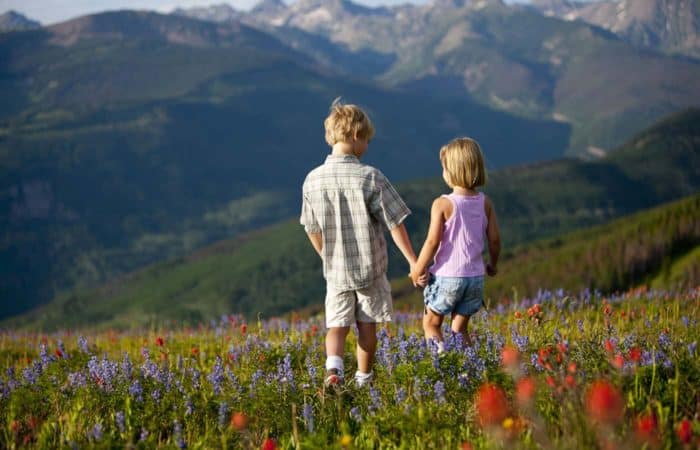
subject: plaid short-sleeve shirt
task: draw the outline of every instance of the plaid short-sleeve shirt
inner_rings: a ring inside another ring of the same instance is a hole
[[[302,209],[300,222],[308,233],[321,233],[323,242],[322,255],[324,276],[328,284],[334,288],[350,290],[364,288],[387,273],[387,250],[383,227],[391,229],[401,224],[411,212],[385,176],[375,168],[361,163],[356,157],[351,155],[339,156],[329,155],[324,164],[311,171],[304,180]]]

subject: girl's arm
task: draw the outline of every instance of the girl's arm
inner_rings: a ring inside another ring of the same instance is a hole
[[[431,218],[427,236],[416,263],[410,275],[414,285],[420,285],[421,278],[426,271],[428,265],[433,259],[441,241],[445,221],[445,217],[450,215],[452,205],[449,199],[440,196],[433,203],[431,209]]]
[[[496,217],[495,209],[490,199],[486,196],[485,203],[485,207],[488,223],[486,231],[488,242],[490,261],[486,268],[488,276],[495,276],[497,273],[497,265],[501,249],[500,234],[499,228]]]

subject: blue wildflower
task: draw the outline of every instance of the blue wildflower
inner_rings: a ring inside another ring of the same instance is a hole
[[[120,411],[115,414],[115,421],[118,429],[120,433],[124,433],[125,429],[125,417],[123,412]]]
[[[445,390],[444,383],[441,381],[437,381],[434,386],[434,389],[435,399],[439,405],[445,402]]]
[[[302,413],[304,421],[306,425],[306,428],[309,433],[313,433],[314,429],[314,422],[313,409],[310,403],[305,403],[303,409]]]

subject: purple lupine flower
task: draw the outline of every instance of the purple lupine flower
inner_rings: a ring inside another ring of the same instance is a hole
[[[118,367],[116,363],[109,361],[105,356],[102,361],[98,361],[96,356],[93,355],[88,362],[88,372],[92,380],[106,392],[111,392],[113,388],[113,384],[118,372]]]
[[[318,369],[317,367],[309,356],[307,356],[305,360],[305,363],[310,380],[312,384],[315,384],[317,379],[318,373]]]
[[[161,398],[161,393],[159,389],[154,389],[151,394],[152,399],[158,404]]]
[[[87,384],[87,379],[85,375],[81,370],[77,372],[69,373],[67,378],[70,386],[74,389],[84,388]]]
[[[663,332],[659,334],[659,338],[658,340],[660,345],[663,349],[667,349],[672,345],[671,340],[668,335],[667,333]]]
[[[259,381],[261,379],[264,377],[264,373],[262,370],[258,369],[257,371],[252,374],[250,383],[249,388],[250,394],[249,394],[251,398],[254,396],[254,392]]]
[[[125,417],[123,412],[122,411],[118,411],[115,415],[115,421],[118,429],[120,433],[124,433],[125,429]]]
[[[403,387],[399,387],[396,391],[395,398],[396,404],[399,405],[403,403],[404,403],[407,398],[407,394],[404,388]]]
[[[148,348],[144,347],[141,350],[141,354],[144,361],[149,360],[150,360],[150,352]]]
[[[85,354],[90,354],[88,343],[86,338],[82,336],[79,336],[78,341],[78,345],[81,351]]]
[[[54,361],[55,359],[53,356],[48,354],[47,344],[42,343],[40,346],[40,355],[39,353],[42,369],[46,370],[50,363]]]
[[[191,398],[188,396],[185,401],[185,416],[189,416],[193,414],[194,408]]]
[[[468,373],[464,372],[458,375],[458,380],[459,384],[462,388],[466,388],[469,387],[469,377]]]
[[[223,363],[221,358],[217,355],[216,361],[209,376],[207,378],[211,385],[215,394],[218,395],[221,393],[221,385],[225,378],[224,376]]]
[[[529,338],[527,336],[519,334],[515,326],[511,326],[511,337],[514,344],[520,352],[526,352],[529,342]]]
[[[143,390],[138,379],[134,380],[129,389],[129,393],[131,397],[138,401],[142,401],[143,399],[142,394],[143,396]]]
[[[359,407],[355,406],[349,411],[350,418],[357,423],[360,423],[362,420],[362,415]]]
[[[93,440],[98,441],[102,439],[103,433],[103,428],[101,423],[97,423],[88,433],[88,438],[95,439]]]
[[[577,326],[580,332],[583,333],[584,333],[584,328],[583,321],[579,319],[578,321],[577,319]]]
[[[225,427],[228,416],[228,404],[224,401],[222,402],[221,402],[219,406],[218,417],[218,422],[220,426],[221,427]]]
[[[185,442],[185,438],[182,435],[182,425],[176,420],[175,420],[173,425],[173,435],[175,438],[175,443],[177,444],[177,448],[183,449],[187,448],[187,443]]]
[[[375,411],[380,409],[381,407],[381,398],[378,390],[376,390],[371,384],[370,389],[370,398],[371,402],[369,406],[369,410],[371,411]]]
[[[191,371],[192,388],[195,390],[199,390],[200,386],[200,384],[201,374],[199,370],[195,368],[194,367]]]
[[[399,341],[398,348],[399,350],[398,355],[400,360],[403,361],[407,361],[408,359],[408,354],[409,342],[403,339]]]
[[[692,358],[693,356],[694,358],[697,347],[697,341],[693,341],[692,343],[688,344],[687,348],[689,353]]]
[[[133,365],[127,352],[124,352],[123,358],[121,366],[121,371],[122,375],[125,380],[130,380],[133,375]]]
[[[539,363],[539,355],[536,353],[532,353],[531,356],[531,365],[539,372],[543,371],[544,367]]]
[[[558,329],[556,327],[553,332],[553,338],[555,342],[560,342],[562,338],[561,339],[561,335]]]
[[[35,385],[42,373],[41,368],[41,363],[36,362],[30,367],[24,368],[22,373],[25,381],[30,385]]]
[[[442,381],[437,381],[434,385],[434,389],[435,399],[439,405],[445,402],[445,389],[444,384]]]
[[[304,421],[306,425],[306,428],[309,433],[314,433],[314,422],[313,409],[310,403],[305,403],[303,409],[302,413]]]
[[[20,383],[16,380],[15,373],[15,368],[13,367],[8,367],[6,372],[7,376],[7,387],[9,390],[11,392],[20,386]]]
[[[282,385],[288,384],[293,390],[295,386],[294,381],[294,376],[291,365],[291,354],[287,353],[282,363],[278,368],[277,379]]]
[[[147,429],[146,428],[142,428],[139,439],[140,442],[146,441],[149,435],[149,433]]]
[[[689,321],[688,317],[684,316],[682,316],[681,319],[682,322],[685,327],[688,328],[689,326]]]

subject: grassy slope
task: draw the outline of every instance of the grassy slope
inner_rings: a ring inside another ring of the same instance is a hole
[[[101,323],[107,326],[144,325],[157,317],[196,322],[226,312],[241,312],[250,316],[260,312],[268,316],[320,303],[324,289],[319,263],[299,226],[293,220],[231,241],[224,241],[187,257],[156,265],[97,289],[77,291],[57,299],[48,306],[26,316],[4,322],[9,325],[70,326]],[[594,240],[605,228],[533,245],[526,245],[530,240],[605,222],[612,218],[697,192],[700,182],[693,167],[698,167],[699,111],[688,111],[670,118],[632,140],[620,150],[620,157],[596,163],[564,161],[493,173],[489,190],[499,212],[505,247],[503,276],[496,278],[506,292],[515,283],[522,289],[531,285],[521,277],[508,278],[507,260],[515,258],[525,267],[528,253],[540,261],[548,259],[549,251],[573,241]],[[441,182],[433,180],[398,186],[414,211],[408,224],[416,246],[424,234],[430,200],[444,189]],[[614,289],[639,281],[639,277],[627,279],[624,274],[609,279],[594,277],[596,287]],[[683,248],[692,248],[694,237],[691,243],[669,248],[679,248],[667,264],[692,267],[692,263],[684,263]],[[393,277],[405,274],[405,265],[393,252],[390,266]],[[552,278],[539,281],[539,286],[575,286],[565,279]],[[649,160],[657,161],[660,172],[643,170]],[[652,276],[659,271],[655,257],[645,275]],[[630,219],[630,230],[646,216]],[[407,290],[400,282],[396,286],[398,294]],[[628,238],[623,234],[614,234],[622,242]],[[670,169],[680,177],[667,178]],[[567,247],[568,256],[576,252]],[[668,136],[664,129],[675,133]]]

